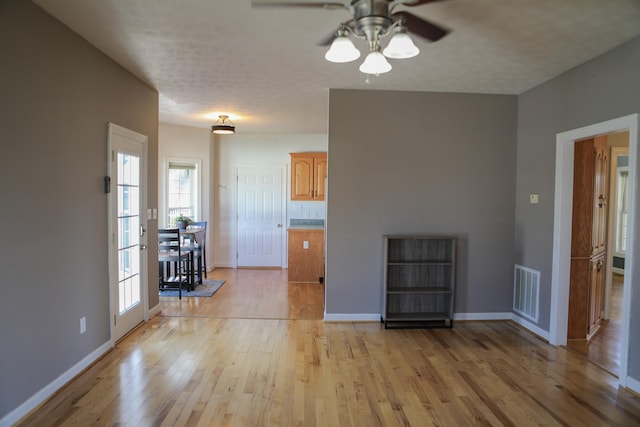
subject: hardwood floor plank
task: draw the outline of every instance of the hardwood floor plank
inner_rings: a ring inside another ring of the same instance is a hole
[[[229,280],[213,298],[161,298],[162,313],[134,331],[105,356],[19,424],[23,426],[447,426],[472,425],[557,426],[640,425],[640,398],[618,388],[616,378],[576,353],[547,344],[511,322],[457,322],[453,329],[409,330],[385,330],[380,323],[325,323],[322,319],[323,307],[311,307],[323,298],[324,288],[317,284],[312,287],[291,289],[283,272],[275,270],[215,271],[211,276]]]

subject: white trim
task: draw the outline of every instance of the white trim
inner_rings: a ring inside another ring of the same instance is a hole
[[[549,332],[542,329],[536,325],[530,322],[526,319],[522,317],[515,313],[514,312],[511,320],[518,324],[524,328],[546,340],[549,341]]]
[[[168,202],[167,197],[169,185],[169,166],[170,162],[189,164],[195,165],[195,189],[193,189],[193,195],[196,199],[194,203],[194,221],[202,221],[206,220],[203,215],[204,195],[203,173],[202,166],[203,162],[202,158],[188,157],[181,157],[167,156],[163,159],[162,170],[162,179],[160,185],[159,191],[161,211],[158,216],[158,224],[169,227],[171,225],[167,223],[168,209]]]
[[[37,392],[18,407],[0,419],[0,427],[8,427],[13,425],[43,403],[64,386],[96,361],[112,348],[111,342],[108,341],[85,357],[50,383]]]
[[[282,213],[280,222],[281,226],[281,246],[280,250],[281,254],[280,268],[288,268],[287,252],[288,246],[287,222],[288,184],[287,165],[282,163],[267,163],[263,165],[259,164],[246,164],[236,165],[234,181],[235,182],[233,207],[234,211],[232,215],[232,227],[235,233],[232,240],[234,246],[232,253],[236,255],[233,258],[231,268],[238,268],[238,250],[239,244],[238,219],[239,213],[238,209],[239,203],[239,173],[240,169],[255,169],[268,168],[279,169],[281,176],[281,211]],[[223,267],[222,263],[215,266]]]
[[[126,139],[134,141],[142,145],[142,157],[141,184],[144,191],[140,195],[140,224],[146,230],[140,241],[140,245],[148,246],[148,220],[147,214],[148,200],[148,137],[135,131],[125,128],[109,121],[107,127],[107,172],[110,177],[114,169],[112,156],[113,144],[112,137],[118,135]],[[118,276],[117,263],[113,256],[113,229],[114,215],[113,211],[115,204],[114,200],[117,196],[117,191],[112,187],[107,195],[108,219],[107,235],[108,257],[109,308],[110,312],[109,318],[111,346],[115,346],[115,326],[112,320],[119,309],[114,307],[115,302],[112,293],[112,280]],[[149,311],[148,258],[148,249],[144,256],[141,255],[140,260],[142,312],[142,321],[149,321]]]
[[[209,270],[212,271],[216,268],[228,268],[235,269],[236,267],[233,263],[223,262],[219,262],[221,263],[216,263],[213,268],[213,269]]]
[[[161,306],[162,305],[158,304],[157,305],[150,309],[149,310],[149,314],[148,312],[149,318],[145,320],[149,320],[156,316],[156,315],[160,314],[161,310]]]
[[[482,321],[489,320],[487,321],[496,320],[511,320],[513,313],[509,312],[495,312],[493,313],[454,313],[453,319],[457,321]]]
[[[619,275],[624,275],[624,269],[619,268],[615,267],[612,267],[611,270],[614,273],[621,274]]]
[[[550,323],[549,342],[553,345],[566,345],[567,335],[571,232],[572,215],[574,142],[581,139],[625,130],[629,130],[629,198],[628,202],[630,207],[627,233],[628,251],[628,262],[625,266],[625,273],[622,314],[622,326],[619,380],[621,386],[625,386],[627,381],[631,292],[631,277],[633,277],[633,249],[635,245],[635,196],[638,190],[636,175],[637,169],[638,129],[639,116],[637,113],[589,126],[557,134],[556,139],[556,162],[553,251]]]
[[[617,162],[619,154],[628,156],[628,143],[627,146],[609,146],[610,155],[609,164],[609,191],[607,209],[608,220],[607,221],[607,242],[606,251],[610,256],[606,256],[606,272],[614,273],[617,269],[613,268],[613,258],[619,256],[616,252],[618,236],[617,230],[618,226],[618,169]],[[605,280],[604,297],[604,306],[602,318],[607,321],[610,317],[611,296],[613,283],[613,274],[606,274]]]
[[[324,322],[374,322],[380,322],[382,317],[380,313],[328,313],[324,312]],[[512,320],[514,314],[510,312],[498,312],[496,313],[454,313],[454,320],[459,321]]]
[[[357,313],[353,314],[347,313],[328,313],[324,312],[324,322],[380,322],[381,320],[381,315],[378,313]]]
[[[640,394],[640,381],[630,377],[627,377],[626,382],[626,387],[636,393]]]

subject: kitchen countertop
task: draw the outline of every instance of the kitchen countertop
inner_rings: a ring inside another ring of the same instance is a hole
[[[321,220],[313,219],[291,219],[289,225],[288,230],[324,230],[324,220],[320,219]]]
[[[287,230],[324,230],[324,226],[322,225],[290,225]]]

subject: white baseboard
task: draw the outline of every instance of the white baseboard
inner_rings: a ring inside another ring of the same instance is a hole
[[[515,313],[512,313],[512,320],[531,332],[548,341],[550,336],[549,332],[542,329],[541,328]]]
[[[627,388],[640,395],[640,381],[628,376],[627,375],[626,382],[626,388]]]
[[[329,322],[369,321],[374,321],[379,322],[381,319],[381,315],[377,313],[358,313],[354,314],[348,313],[324,313],[324,321]],[[454,320],[465,321],[500,320],[512,320],[512,312],[500,312],[498,313],[454,313]]]
[[[349,314],[337,313],[328,313],[324,312],[324,322],[329,322],[380,322],[381,317],[379,313],[358,313],[354,314],[348,313]]]
[[[511,320],[512,316],[512,312],[498,312],[494,313],[454,313],[454,321],[471,321],[494,320]]]
[[[152,308],[150,308],[148,313],[149,319],[150,320],[161,312],[161,308],[160,304],[158,304]]]
[[[213,268],[213,269],[218,268],[234,268],[236,267],[232,264],[226,263],[216,263]],[[213,271],[212,269],[211,271]]]
[[[0,427],[7,427],[12,426],[49,398],[66,384],[101,357],[103,355],[111,349],[111,343],[109,340],[73,366],[49,384],[47,385],[15,409],[9,413],[0,420]]]

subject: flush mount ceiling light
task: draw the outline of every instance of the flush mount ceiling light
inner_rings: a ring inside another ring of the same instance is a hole
[[[212,133],[217,134],[235,134],[235,126],[233,122],[229,118],[227,115],[219,115],[219,119],[216,121],[212,127]]]
[[[411,7],[426,4],[438,0],[351,0],[349,4],[334,2],[254,1],[251,2],[254,7],[293,7],[335,9],[346,9],[352,14],[352,19],[342,23],[336,33],[322,44],[331,45],[324,58],[331,62],[341,63],[354,61],[360,57],[360,53],[350,40],[349,35],[365,40],[368,46],[368,54],[359,69],[363,73],[376,75],[388,72],[393,67],[385,58],[404,59],[415,57],[420,51],[408,34],[410,32],[428,40],[434,42],[445,36],[449,31],[414,14],[404,11],[393,12],[395,8],[400,5]],[[387,36],[391,36],[389,43],[383,50],[380,42]]]

